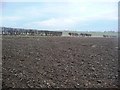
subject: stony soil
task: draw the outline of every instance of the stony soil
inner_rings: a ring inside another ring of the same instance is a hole
[[[11,87],[12,88],[102,88],[100,87],[107,88],[117,88],[118,82],[118,51],[117,38],[112,38],[82,37],[3,37],[2,48],[2,66],[3,77],[2,75],[3,80],[2,85],[3,83],[3,88],[7,88]]]

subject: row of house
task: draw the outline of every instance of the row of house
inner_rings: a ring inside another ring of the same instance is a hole
[[[34,35],[47,36],[61,36],[62,34],[62,32],[54,31],[41,30],[29,29],[24,29],[16,28],[12,28],[2,27],[2,35]]]
[[[36,36],[34,35],[45,36],[64,36],[64,34],[67,36],[76,36],[74,37],[79,36],[86,37],[84,36],[90,37],[93,35],[89,33],[90,34],[86,33],[82,33],[68,32],[65,34],[64,32],[56,31],[41,30],[32,29],[28,29],[16,28],[2,27],[0,28],[3,30],[0,30],[1,31],[3,32],[0,32],[0,34],[5,35],[29,35]],[[118,36],[108,35],[103,35],[103,37],[116,37]]]

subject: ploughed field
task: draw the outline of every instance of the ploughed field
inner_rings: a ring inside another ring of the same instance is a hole
[[[118,44],[117,46],[118,41],[117,38],[108,38],[86,37],[25,37],[5,36],[7,37],[3,37],[2,46],[2,67],[3,77],[2,75],[3,80],[2,85],[3,83],[3,88],[10,88],[8,87],[15,88],[96,88],[100,87],[107,88],[117,88],[118,82]]]

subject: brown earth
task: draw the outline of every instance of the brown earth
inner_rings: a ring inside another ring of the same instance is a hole
[[[3,81],[3,88],[9,88],[7,87],[16,88],[97,88],[101,87],[106,88],[117,88],[118,82],[118,44],[117,46],[118,41],[117,38],[107,38],[87,37],[3,37],[2,46],[2,66],[3,77],[2,75]]]

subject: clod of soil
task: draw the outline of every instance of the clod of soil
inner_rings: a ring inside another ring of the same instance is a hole
[[[118,43],[117,38],[102,38],[90,37],[92,38],[86,37],[87,38],[81,37],[29,37],[18,37],[10,36],[12,37],[5,36],[7,37],[3,37],[2,46],[2,63],[3,83],[2,81],[3,88],[56,88],[117,88],[118,82],[118,51],[116,48]]]

